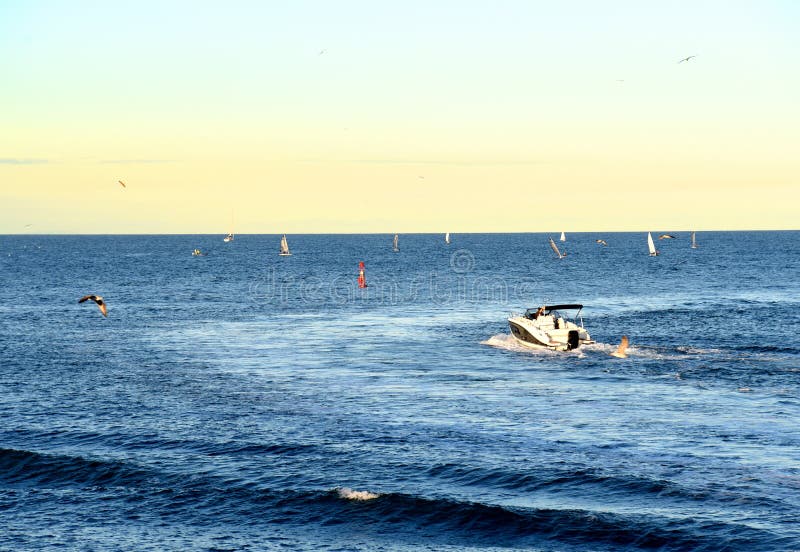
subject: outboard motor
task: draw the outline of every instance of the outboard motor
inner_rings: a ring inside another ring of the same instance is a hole
[[[567,343],[567,350],[575,349],[579,347],[579,332],[576,330],[571,330],[568,332]]]

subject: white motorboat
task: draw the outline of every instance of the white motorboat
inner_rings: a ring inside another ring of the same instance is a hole
[[[559,351],[567,351],[575,349],[583,345],[595,343],[585,328],[580,313],[584,305],[576,304],[560,304],[558,305],[544,305],[536,309],[527,309],[524,314],[511,316],[508,321],[512,334],[517,341],[529,347]],[[565,317],[563,311],[575,311],[573,315]]]

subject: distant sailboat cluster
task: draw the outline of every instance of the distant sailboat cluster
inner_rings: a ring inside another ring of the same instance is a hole
[[[655,243],[653,238],[651,232],[647,232],[647,243],[649,256],[660,256],[660,251],[655,247]],[[548,238],[548,240],[551,248],[558,258],[561,259],[565,258],[567,255],[566,251],[561,251],[552,237]],[[696,231],[691,231],[691,248],[695,250],[698,246],[696,240]],[[672,239],[677,239],[677,236],[670,234],[663,234],[659,235],[659,240]],[[608,246],[606,239],[596,239],[595,242],[600,245],[604,246]],[[562,231],[559,240],[561,242],[566,242],[566,237],[565,232]]]
[[[655,242],[651,232],[647,232],[647,237],[648,255],[654,257],[660,255],[660,251],[655,247]],[[559,260],[567,257],[567,252],[559,247],[554,239],[551,236],[548,241],[551,248]],[[286,234],[281,236],[279,256],[291,256],[292,254],[289,248]],[[399,252],[399,234],[393,234],[392,247],[393,252]],[[697,250],[696,231],[691,231],[691,248]],[[669,234],[661,234],[658,239],[676,239],[677,236]],[[450,246],[451,242],[450,232],[446,232],[444,238],[445,244]],[[234,240],[234,234],[232,230],[224,239],[226,243]],[[595,239],[596,243],[603,246],[608,246],[606,239]],[[562,231],[558,240],[563,243],[567,241],[566,234]],[[196,249],[193,255],[197,256],[202,254]]]

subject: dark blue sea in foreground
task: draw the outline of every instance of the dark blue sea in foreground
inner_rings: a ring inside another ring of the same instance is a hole
[[[391,235],[288,235],[292,257],[278,257],[279,236],[242,235],[226,245],[219,236],[0,236],[0,550],[474,550],[607,551],[640,549],[674,551],[789,551],[800,547],[800,232],[702,232],[691,250],[688,232],[656,243],[662,255],[648,257],[645,233],[567,234],[565,260],[554,259],[544,234],[454,234],[448,247],[440,235],[400,235],[400,253],[391,252]],[[513,343],[505,319],[514,311],[555,301],[584,303],[584,323],[598,344],[567,353],[535,352]],[[76,303],[89,292],[103,295],[110,308],[105,319],[93,303]],[[608,356],[625,333],[633,346],[626,360]],[[356,288],[359,260],[366,262],[367,290]],[[195,247],[208,255],[191,257]]]

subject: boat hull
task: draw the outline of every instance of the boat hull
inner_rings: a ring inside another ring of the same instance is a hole
[[[514,338],[520,343],[528,347],[558,351],[567,351],[576,349],[583,345],[594,343],[583,328],[574,326],[546,331],[537,327],[525,318],[516,317],[508,319],[509,327]]]

